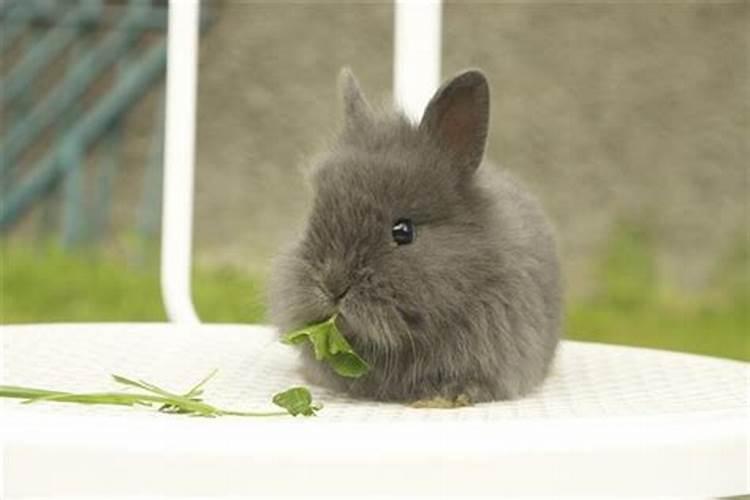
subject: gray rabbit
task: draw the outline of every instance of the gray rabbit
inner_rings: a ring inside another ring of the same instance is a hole
[[[303,355],[305,370],[310,380],[361,398],[398,402],[449,401],[458,405],[520,397],[528,393],[545,378],[561,335],[562,307],[560,268],[553,232],[538,202],[507,174],[478,168],[483,158],[489,123],[489,86],[484,74],[475,70],[465,71],[443,85],[431,100],[418,126],[399,113],[374,112],[366,101],[353,74],[344,69],[340,78],[346,121],[329,152],[318,159],[312,177],[314,200],[302,239],[275,260],[270,296],[272,323],[283,333],[327,318],[338,311],[336,324],[355,350],[373,369],[360,379],[345,379],[315,360],[308,348]]]

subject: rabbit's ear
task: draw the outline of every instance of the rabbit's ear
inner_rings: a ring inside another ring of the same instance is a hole
[[[346,67],[341,70],[339,77],[339,86],[343,101],[346,125],[351,126],[361,123],[367,119],[371,112],[371,109],[362,92],[359,84],[356,78],[349,68]]]
[[[489,116],[489,86],[484,74],[476,70],[469,70],[455,77],[440,88],[428,104],[419,127],[433,136],[438,142],[456,155],[456,160],[463,173],[470,174],[478,167],[483,157],[487,136]]]

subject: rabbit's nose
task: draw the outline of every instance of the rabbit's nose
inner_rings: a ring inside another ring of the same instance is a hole
[[[324,286],[325,290],[334,302],[340,301],[346,294],[349,290],[350,286],[349,282],[344,277],[332,275],[328,275],[324,280]]]

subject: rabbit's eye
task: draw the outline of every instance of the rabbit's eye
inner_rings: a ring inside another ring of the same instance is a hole
[[[392,237],[394,242],[398,245],[402,245],[412,243],[415,237],[415,231],[413,223],[410,219],[403,218],[397,220],[392,227]]]

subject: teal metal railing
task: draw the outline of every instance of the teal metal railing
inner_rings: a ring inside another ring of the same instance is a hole
[[[166,63],[166,6],[146,0],[131,0],[125,3],[105,0],[69,0],[65,2],[51,2],[47,0],[0,0],[0,56],[15,58],[0,78],[0,104],[3,122],[0,132],[0,232],[6,233],[16,226],[34,207],[60,199],[58,227],[64,244],[73,245],[103,236],[109,226],[114,180],[120,170],[124,116],[149,91],[162,83]],[[155,112],[151,146],[147,161],[135,230],[152,236],[158,228],[163,134],[163,97]],[[65,58],[64,71],[52,71],[55,80],[42,89],[36,89],[39,80],[50,79],[50,68],[59,67],[61,58]],[[94,162],[93,175],[85,166]]]
[[[81,31],[87,28],[92,28],[95,21],[101,12],[102,6],[101,0],[82,0],[80,4],[69,9],[62,17],[59,24],[49,31],[23,55],[22,59],[18,61],[14,71],[0,81],[0,86],[4,89],[0,95],[1,104],[9,103],[20,96],[24,91],[44,69],[81,35]]]
[[[0,166],[0,176],[15,164],[21,154],[39,135],[44,129],[63,117],[68,108],[79,101],[91,84],[123,56],[139,38],[140,30],[134,22],[148,15],[148,4],[141,2],[134,2],[129,12],[119,24],[119,29],[112,32],[101,42],[82,55],[62,81],[38,103],[33,108],[24,118],[10,128],[0,144],[4,154]],[[8,79],[10,81],[21,81],[21,77],[12,78],[19,73],[15,69]],[[3,81],[0,86],[5,88],[7,84]]]

